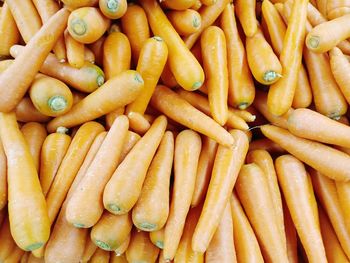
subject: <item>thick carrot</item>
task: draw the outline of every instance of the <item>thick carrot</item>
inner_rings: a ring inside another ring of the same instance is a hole
[[[200,252],[204,253],[208,246],[212,238],[219,223],[227,202],[234,186],[239,171],[244,162],[248,149],[249,142],[247,137],[244,132],[237,130],[232,130],[230,134],[234,140],[234,145],[230,147],[221,146],[220,144],[217,150],[215,158],[211,177],[201,215],[192,239],[192,247],[194,251]]]
[[[8,209],[11,229],[11,233],[17,245],[23,249],[29,251],[39,248],[49,239],[50,227],[47,208],[43,194],[41,189],[35,164],[23,135],[19,129],[16,119],[15,113],[0,113],[0,134],[7,160],[8,176]]]
[[[151,127],[143,137],[139,140],[115,171],[106,185],[103,195],[103,202],[106,209],[115,214],[123,214],[129,212],[136,202],[140,195],[143,183],[149,166],[161,140],[162,135],[164,134],[167,123],[166,117],[160,115],[153,123]]]
[[[111,19],[116,19],[120,18],[126,13],[127,9],[127,1],[125,0],[99,0],[99,7],[102,13],[107,17]]]
[[[5,206],[7,205],[8,194],[7,177],[7,161],[3,146],[1,140],[0,141],[0,211],[5,210]],[[1,219],[0,221],[0,227],[1,225]],[[4,212],[0,212],[0,214],[2,213]]]
[[[147,173],[140,196],[132,211],[132,219],[135,226],[144,231],[155,231],[161,229],[166,223],[169,213],[169,197],[170,179],[172,168],[174,152],[174,135],[168,130],[163,136],[162,141],[161,141],[157,152],[153,158]]]
[[[113,124],[113,123],[117,117],[123,115],[125,111],[125,107],[121,107],[105,115],[105,119],[106,125],[107,130],[109,130]]]
[[[307,255],[309,262],[327,262],[325,251],[320,231],[316,200],[314,195],[310,177],[306,171],[302,162],[290,155],[284,155],[277,158],[275,164],[279,183],[284,195],[286,202],[299,237]]]
[[[24,95],[35,76],[44,62],[48,54],[61,34],[63,33],[69,13],[66,9],[63,8],[52,17],[28,43],[23,49],[14,62],[7,70],[0,75],[0,94],[2,101],[0,108],[1,112],[8,112],[15,108]]]
[[[61,81],[51,77],[42,74],[38,74],[33,81],[29,90],[29,95],[34,105],[38,111],[45,115],[54,117],[59,116],[64,114],[70,110],[73,104],[73,97],[72,93],[67,85]]]
[[[192,9],[187,9],[185,10],[178,10],[180,11],[174,10],[170,11],[166,14],[169,20],[172,24],[177,32],[182,36],[187,36],[198,31],[200,29],[201,23],[201,18],[200,13]],[[167,2],[166,0],[165,3]]]
[[[132,56],[134,64],[136,65],[138,61],[139,55],[142,47],[146,40],[150,38],[150,31],[146,14],[144,10],[138,5],[133,3],[129,3],[127,10],[123,17],[121,19],[122,26],[122,30],[127,36],[130,42],[132,52]]]
[[[230,201],[227,202],[227,203],[220,222],[214,235],[211,241],[205,254],[205,262],[211,263],[217,262],[236,263],[237,261],[235,249],[232,217]]]
[[[326,177],[319,172],[315,170],[311,169],[310,171],[312,182],[313,187],[317,197],[320,203],[325,210],[330,220],[335,232],[338,239],[343,249],[345,254],[349,257],[350,253],[350,233],[347,228],[338,196],[337,189],[334,181]]]
[[[77,0],[79,1],[73,0],[62,0],[62,4],[63,2],[65,6],[71,10],[76,9],[81,7],[92,6],[98,5],[98,0]]]
[[[149,121],[141,114],[137,112],[129,112],[128,115],[127,114],[130,124],[130,129],[137,133],[141,135],[145,134],[147,132],[151,125]]]
[[[0,56],[6,56],[10,55],[10,47],[13,45],[18,43],[20,39],[20,35],[15,22],[8,5],[7,3],[4,3],[1,10],[0,15],[0,35],[1,39],[0,46]]]
[[[175,143],[174,164],[174,183],[170,208],[169,216],[166,223],[164,241],[164,258],[172,260],[176,253],[184,228],[186,217],[189,211],[194,190],[196,178],[196,174],[198,166],[198,162],[202,144],[200,136],[195,132],[191,130],[184,130],[177,135]]]
[[[246,53],[241,39],[240,38],[238,31],[234,13],[234,6],[228,3],[221,16],[221,27],[225,34],[227,51],[227,61],[229,82],[228,95],[228,103],[240,109],[245,109],[253,102],[255,94],[255,89],[252,77],[248,65]]]
[[[67,58],[68,63],[73,67],[77,68],[81,68],[84,64],[85,60],[85,56],[84,44],[80,42],[79,42],[72,37],[67,30],[65,30],[64,35],[65,43]]]
[[[110,20],[104,16],[98,8],[92,7],[83,7],[73,10],[69,17],[67,28],[71,36],[76,40],[82,43],[86,44],[90,44],[98,40],[106,31],[110,25]]]
[[[222,29],[216,26],[211,26],[204,30],[201,36],[201,46],[204,70],[206,75],[206,86],[208,89],[208,97],[212,118],[221,125],[225,124],[228,118],[228,108],[227,104],[228,92],[228,79],[227,56],[225,35]]]
[[[256,1],[252,0],[238,0],[235,2],[236,8],[236,14],[241,24],[245,34],[247,37],[251,37],[256,33],[258,29],[258,25],[255,12],[256,8]]]
[[[249,149],[250,151],[257,150],[265,150],[272,154],[277,153],[281,154],[285,153],[285,150],[280,146],[276,143],[267,138],[262,138],[264,139],[253,140],[249,145]]]
[[[16,245],[16,244],[12,237],[10,229],[10,224],[9,219],[7,213],[5,215],[4,221],[1,226],[0,231],[1,240],[0,253],[0,258],[1,262],[4,262]]]
[[[288,258],[290,263],[298,263],[299,261],[298,256],[298,252],[297,241],[298,243],[297,237],[297,233],[292,219],[288,208],[284,200],[283,201],[284,225],[285,230],[287,250]]]
[[[121,73],[107,82],[97,90],[87,96],[81,101],[72,107],[72,109],[64,115],[57,117],[50,122],[47,127],[48,131],[54,131],[57,127],[62,126],[69,128],[94,119],[132,102],[137,96],[143,88],[143,80],[140,74],[132,70],[128,70]]]
[[[182,98],[177,94],[165,86],[158,85],[156,88],[151,99],[151,104],[152,106],[180,124],[199,132],[213,139],[219,143],[228,146],[233,144],[233,140],[229,133],[217,123],[212,119],[192,106],[192,105]]]
[[[144,81],[144,88],[140,94],[127,108],[128,113],[134,111],[143,114],[147,107],[156,86],[163,70],[168,57],[168,49],[166,44],[163,39],[157,36],[154,36],[146,41],[143,46],[140,52],[139,59],[137,64],[136,71],[140,73]]]
[[[80,91],[90,93],[95,90],[104,83],[104,73],[99,67],[88,62],[85,62],[84,66],[79,69],[72,67],[67,63],[61,63],[53,54],[49,54],[46,58],[44,62],[39,71],[47,75],[55,78],[60,80],[64,82],[68,85]],[[19,52],[22,55],[24,47],[20,46],[13,46],[10,51],[12,56],[16,57],[19,56]]]
[[[51,119],[50,117],[43,114],[36,109],[33,104],[30,98],[29,97],[25,97],[19,102],[14,110],[15,111],[17,120],[21,122],[38,122],[42,123],[43,122],[47,122]]]
[[[156,0],[145,0],[140,3],[144,9],[146,13],[152,30],[154,34],[160,36],[164,40],[168,47],[169,51],[168,60],[170,68],[176,80],[180,86],[187,90],[195,90],[201,87],[204,81],[204,73],[202,67],[187,47],[181,38],[171,24]]]
[[[111,78],[116,76],[122,72],[130,69],[131,57],[131,50],[130,43],[126,35],[120,32],[114,32],[109,34],[105,40],[103,46],[103,67],[106,78],[108,80]],[[118,63],[115,62],[118,61]]]
[[[109,252],[99,248],[97,248],[97,249],[91,258],[89,262],[94,263],[109,263],[110,255],[110,253]]]
[[[165,0],[161,2],[163,6],[167,8],[167,9],[174,10],[185,10],[190,8],[195,4],[195,0],[175,0],[177,1],[171,0]]]
[[[149,233],[150,239],[153,244],[159,248],[163,250],[164,246],[164,233],[165,228],[164,227],[156,231],[152,231]]]
[[[119,160],[123,145],[125,141],[129,125],[127,117],[123,115],[115,120],[104,141],[82,179],[77,187],[80,190],[74,192],[67,203],[66,216],[67,221],[77,227],[89,228],[96,224],[102,214],[104,209],[102,199],[102,194],[105,186],[119,164]]]

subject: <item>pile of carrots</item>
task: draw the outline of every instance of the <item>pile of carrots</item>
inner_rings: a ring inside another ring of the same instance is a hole
[[[2,0],[0,6],[0,261],[5,263],[154,262],[197,263],[201,262],[240,263],[256,262],[297,263],[350,262],[350,132],[348,107],[350,100],[350,0],[171,0],[141,0],[129,3],[125,0]]]

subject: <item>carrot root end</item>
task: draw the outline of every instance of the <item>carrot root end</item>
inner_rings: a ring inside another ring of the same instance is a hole
[[[106,243],[100,240],[96,240],[94,241],[97,246],[104,250],[110,251],[112,250],[111,246],[110,246]]]
[[[59,112],[65,110],[67,106],[67,100],[62,96],[59,95],[51,97],[48,101],[48,105],[52,111],[57,112]]]
[[[37,242],[37,243],[32,244],[26,247],[25,250],[28,251],[32,251],[37,249],[43,246],[45,244],[41,242]]]

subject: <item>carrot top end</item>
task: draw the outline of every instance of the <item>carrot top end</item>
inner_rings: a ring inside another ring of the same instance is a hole
[[[105,81],[104,76],[102,75],[98,75],[96,79],[97,84],[99,87],[103,85]]]
[[[153,36],[152,38],[157,41],[159,42],[163,42],[163,39],[159,36]]]
[[[85,21],[79,18],[76,18],[72,20],[70,27],[73,33],[79,36],[80,36],[84,35],[87,31],[87,25]]]
[[[111,12],[113,13],[117,11],[119,7],[119,1],[117,0],[108,0],[107,3],[107,9]]]
[[[144,82],[141,75],[139,73],[135,73],[134,79],[138,82],[140,83],[144,83]]]
[[[201,21],[197,18],[199,17],[194,17],[192,23],[193,27],[198,28],[201,26]]]
[[[86,226],[84,224],[78,223],[74,223],[73,225],[78,228],[83,228]]]
[[[37,242],[37,243],[32,244],[26,247],[25,250],[28,251],[32,251],[37,249],[43,246],[45,244],[41,242]]]
[[[306,43],[308,48],[310,49],[314,49],[318,48],[320,41],[319,37],[315,36],[310,36],[309,38],[308,36]]]
[[[59,126],[56,131],[56,133],[65,134],[69,131],[69,129],[65,127],[61,126]]]
[[[115,204],[108,204],[107,206],[109,211],[113,213],[116,213],[121,212],[122,209],[117,205]]]
[[[59,112],[65,110],[68,104],[66,98],[60,95],[58,95],[51,97],[48,101],[48,105],[51,110],[55,112]]]

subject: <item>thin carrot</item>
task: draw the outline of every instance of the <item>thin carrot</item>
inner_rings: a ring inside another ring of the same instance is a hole
[[[0,56],[6,56],[10,55],[10,47],[13,45],[18,43],[20,39],[20,35],[16,24],[9,8],[7,3],[4,3],[1,10],[0,15],[0,36],[2,40],[1,39],[0,46]]]
[[[65,43],[67,58],[68,63],[73,67],[77,68],[81,68],[84,64],[85,60],[84,53],[85,52],[83,43],[79,42],[72,37],[67,30],[65,30],[64,35]]]
[[[215,158],[211,177],[203,207],[203,209],[192,239],[192,247],[194,251],[201,252],[205,252],[216,229],[220,221],[220,219],[233,188],[240,169],[244,162],[244,160],[248,150],[248,139],[244,132],[237,130],[232,130],[230,134],[234,140],[234,145],[230,147],[221,146],[220,144],[217,150]]]
[[[165,228],[164,227],[160,229],[155,231],[151,231],[149,234],[151,242],[156,246],[161,249],[163,250],[164,246],[164,233]]]
[[[283,207],[284,221],[287,249],[288,258],[290,263],[297,263],[299,262],[298,255],[298,250],[297,243],[298,241],[297,234],[293,221],[291,217],[290,212],[284,200],[283,201]]]
[[[55,118],[48,124],[47,128],[50,133],[58,128],[56,127],[63,126],[69,128],[94,119],[132,102],[137,96],[143,88],[143,80],[140,74],[132,70],[128,70],[121,73],[107,82],[97,90],[87,96],[81,101],[72,107],[70,111],[65,114]]]
[[[50,117],[43,114],[36,109],[33,104],[30,98],[28,97],[23,97],[21,101],[19,102],[14,110],[15,111],[17,120],[23,122],[38,122],[42,123],[43,122],[47,122],[51,119]]]
[[[107,17],[111,19],[116,19],[120,18],[126,13],[127,9],[127,1],[125,0],[99,0],[99,7],[102,13]]]
[[[285,150],[280,146],[276,143],[267,138],[262,138],[264,139],[253,140],[249,145],[249,149],[250,151],[257,150],[265,150],[272,154],[274,153],[278,153],[282,154],[285,153]]]
[[[125,111],[125,107],[121,107],[105,115],[106,126],[107,130],[109,130],[113,124],[113,123],[117,117],[123,115]]]
[[[198,31],[200,29],[201,23],[201,18],[200,14],[196,11],[192,9],[188,9],[184,10],[173,10],[166,13],[167,16],[169,20],[172,24],[177,32],[182,36],[187,36]],[[166,0],[165,3],[167,2]]]
[[[91,263],[109,263],[110,255],[110,253],[109,252],[99,248],[97,248],[97,249],[93,255],[90,260]]]
[[[17,245],[23,249],[29,251],[39,248],[48,240],[50,231],[50,226],[46,204],[41,189],[36,168],[28,146],[17,124],[15,113],[0,113],[0,134],[7,160],[8,176],[8,205],[11,233]]]
[[[175,1],[171,0],[164,0],[163,2],[162,0],[162,5],[168,9],[175,10],[184,10],[188,9],[195,4],[195,0],[179,0]]]
[[[9,219],[7,213],[5,213],[5,217],[0,229],[1,242],[0,251],[0,259],[3,263],[4,262],[16,245],[11,234],[10,228],[10,224]]]
[[[256,33],[258,29],[258,25],[255,12],[256,8],[256,1],[252,0],[245,0],[247,1],[241,0],[239,0],[235,2],[236,8],[236,14],[243,28],[244,32],[247,37],[251,37]]]
[[[137,231],[135,228],[132,232],[130,243],[128,248],[126,252],[126,257],[128,261],[128,262],[132,263],[141,262],[151,262],[149,263],[155,262],[158,256],[159,252],[159,248],[158,248],[151,243],[148,233],[143,231]]]
[[[200,136],[195,132],[191,130],[184,130],[178,134],[175,141],[174,166],[174,183],[169,215],[165,226],[164,245],[164,258],[167,259],[172,260],[176,253],[184,228],[186,217],[189,211],[194,190],[199,157],[202,145]]]
[[[162,140],[149,168],[143,186],[140,196],[132,211],[132,219],[135,226],[144,231],[155,231],[161,229],[166,223],[169,213],[169,197],[170,179],[174,153],[174,135],[169,131],[164,133]]]
[[[224,145],[228,146],[233,144],[233,140],[229,133],[213,120],[203,113],[196,109],[190,104],[185,100],[165,86],[158,85],[156,88],[151,99],[151,105],[166,115],[180,124],[199,132],[207,136]]]
[[[346,181],[350,179],[350,167],[346,167],[350,164],[350,158],[347,154],[317,142],[297,137],[286,130],[272,125],[265,125],[260,128],[262,132],[266,137],[279,144],[280,146],[300,160],[312,167],[320,171],[327,176],[335,180]],[[327,159],[323,157],[327,155]]]
[[[103,66],[103,44],[105,40],[105,38],[107,37],[103,36],[98,39],[98,40],[93,43],[87,46],[91,49],[95,57],[95,61],[96,65],[101,66]]]
[[[78,0],[80,1],[72,0],[62,0],[62,4],[63,2],[65,6],[71,10],[76,9],[81,7],[92,6],[98,5],[98,0]]]
[[[23,50],[8,69],[0,75],[0,94],[2,101],[0,108],[2,112],[12,111],[22,98],[29,87],[30,84],[44,62],[48,54],[53,47],[59,36],[63,33],[69,13],[66,9],[63,8],[53,16],[51,18],[48,22],[43,25],[40,30],[23,49]]]
[[[87,234],[86,238],[84,251],[81,257],[80,262],[84,263],[88,262],[94,253],[96,251],[97,247],[95,244],[92,240],[89,234],[88,236]]]
[[[150,127],[151,125],[149,121],[141,114],[137,112],[129,112],[128,115],[127,114],[130,124],[130,129],[137,133],[141,135],[145,134]]]

